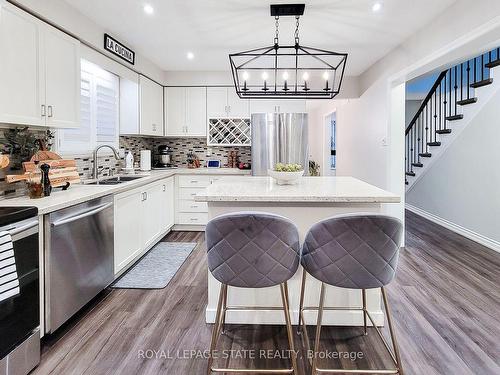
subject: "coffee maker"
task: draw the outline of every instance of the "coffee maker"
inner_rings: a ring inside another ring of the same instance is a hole
[[[158,146],[156,158],[155,168],[160,169],[170,168],[174,168],[172,164],[172,152],[170,148],[168,146],[164,145],[159,145],[161,146]]]

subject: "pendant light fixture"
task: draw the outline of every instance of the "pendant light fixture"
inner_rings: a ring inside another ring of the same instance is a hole
[[[301,46],[299,38],[300,17],[304,14],[305,4],[280,4],[271,6],[271,14],[275,19],[276,32],[272,46],[231,54],[229,56],[232,74],[236,91],[240,98],[266,98],[333,99],[340,91],[341,85],[344,74],[347,54],[334,52],[316,48]],[[296,24],[294,39],[294,45],[279,45],[279,19],[284,16],[295,16]]]

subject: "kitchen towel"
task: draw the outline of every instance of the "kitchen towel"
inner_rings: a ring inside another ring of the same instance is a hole
[[[18,276],[17,273],[15,260],[12,239],[10,233],[3,230],[0,234],[0,302],[17,295],[20,293]]]

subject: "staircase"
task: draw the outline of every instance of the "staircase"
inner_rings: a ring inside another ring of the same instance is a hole
[[[477,100],[486,102],[496,91],[488,88],[493,82],[493,74],[492,69],[500,65],[500,47],[484,54],[452,67],[440,73],[415,115],[405,129],[405,182],[408,190],[422,175],[436,157],[442,153],[453,137],[453,132],[458,133],[479,110],[481,105]]]

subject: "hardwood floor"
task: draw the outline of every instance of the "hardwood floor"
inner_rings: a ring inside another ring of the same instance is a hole
[[[500,255],[411,213],[407,213],[407,247],[401,252],[399,268],[396,280],[388,286],[388,290],[406,374],[482,374],[500,374]],[[152,374],[191,375],[206,374],[206,358],[191,358],[183,350],[197,350],[197,356],[209,348],[211,326],[205,324],[205,307],[207,300],[207,274],[203,233],[176,232],[168,235],[164,241],[198,242],[197,247],[167,287],[162,290],[134,290],[114,289],[106,292],[55,335],[44,341],[42,361],[34,374]],[[355,368],[390,366],[387,355],[371,328],[367,337],[362,336],[362,328],[327,327],[322,332],[322,350],[347,352],[363,352],[364,357],[353,362],[349,359],[320,361],[320,365]],[[288,349],[285,329],[277,326],[230,326],[226,335],[221,339],[219,349]],[[231,366],[271,367],[288,365],[287,359],[258,359],[232,358]],[[300,374],[308,374],[310,370],[303,356],[307,354],[301,336],[295,335],[296,345],[300,351]],[[226,366],[228,360],[216,360],[217,365]]]

